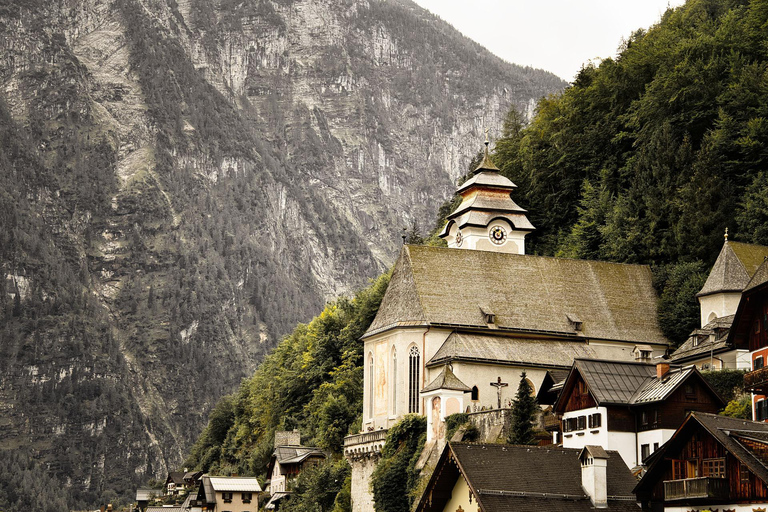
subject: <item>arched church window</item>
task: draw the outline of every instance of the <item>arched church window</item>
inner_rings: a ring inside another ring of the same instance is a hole
[[[372,353],[369,353],[369,360],[368,364],[369,368],[369,389],[368,414],[369,418],[373,418],[373,414],[374,406],[373,408],[374,398],[374,362]]]
[[[395,415],[397,414],[397,353],[395,348],[392,348],[392,354],[391,369],[390,374],[392,385],[392,392],[391,396],[392,404],[392,414]]]
[[[420,362],[420,353],[417,346],[411,346],[409,353],[409,402],[408,413],[418,413],[419,395],[419,384]]]
[[[471,399],[472,401],[476,401],[479,400],[479,391],[477,386],[473,386],[471,392]]]

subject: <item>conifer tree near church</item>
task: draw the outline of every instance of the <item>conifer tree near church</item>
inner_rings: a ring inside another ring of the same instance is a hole
[[[534,425],[537,419],[538,407],[535,397],[533,396],[532,389],[526,377],[525,371],[523,370],[517,392],[512,404],[512,424],[508,440],[509,444],[531,445],[536,443],[534,435]]]

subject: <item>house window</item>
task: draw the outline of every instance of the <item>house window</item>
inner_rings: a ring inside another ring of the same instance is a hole
[[[739,467],[739,478],[741,483],[745,483],[749,482],[749,471],[746,465],[740,462]]]
[[[760,400],[756,402],[756,421],[763,421],[768,419],[768,400]]]
[[[703,469],[703,476],[707,477],[720,478],[725,478],[725,458],[714,458],[712,459],[704,459],[702,463]]]
[[[375,382],[374,373],[374,361],[372,353],[369,353],[369,390],[368,414],[369,418],[373,418],[374,404],[374,380]]]
[[[563,422],[563,426],[564,432],[569,432],[577,430],[579,430],[578,423],[578,418],[574,417],[566,419]]]
[[[231,492],[223,492],[222,495],[222,500],[226,503],[231,503],[232,501],[233,493]]]
[[[418,413],[419,405],[418,401],[419,385],[420,363],[420,354],[418,348],[415,346],[411,346],[409,353],[409,406],[408,413]]]
[[[763,356],[759,356],[754,359],[753,369],[756,370],[760,369],[764,367],[764,358]]]
[[[696,392],[694,387],[692,383],[686,383],[684,386],[685,399],[690,401],[691,400],[695,400],[696,398]]]
[[[649,444],[642,444],[641,447],[641,460],[644,461],[650,456],[650,448]]]
[[[672,460],[672,479],[676,480],[685,479],[685,464],[683,460]]]
[[[648,424],[648,417],[647,410],[646,412],[645,410],[641,412],[641,424],[645,426],[646,425]]]
[[[699,473],[698,460],[696,459],[686,460],[686,478],[695,478],[699,477]]]
[[[242,499],[243,503],[250,503],[252,499],[252,493],[248,492],[243,492],[242,495]]]
[[[659,446],[659,443],[657,442],[655,442],[653,446],[653,450],[654,452],[658,450]]]
[[[579,416],[577,419],[577,430],[582,430],[586,429],[586,416]]]
[[[397,355],[396,350],[393,346],[392,353],[392,369],[390,373],[392,381],[392,414],[397,416]]]
[[[473,386],[471,392],[471,400],[474,401],[478,401],[479,399],[479,391],[477,386]]]
[[[589,428],[599,428],[601,425],[601,414],[599,413],[595,413],[588,416],[588,424]]]

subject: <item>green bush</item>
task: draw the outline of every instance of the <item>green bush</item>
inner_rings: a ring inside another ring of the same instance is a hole
[[[426,439],[426,417],[415,414],[410,414],[405,416],[389,430],[385,444],[382,450],[382,456],[372,475],[371,484],[376,512],[409,512],[414,499],[412,495],[418,481],[419,473],[415,465],[423,449]]]
[[[742,370],[722,370],[718,371],[706,371],[701,373],[707,381],[723,399],[727,403],[739,397],[743,392],[743,381],[746,371]]]

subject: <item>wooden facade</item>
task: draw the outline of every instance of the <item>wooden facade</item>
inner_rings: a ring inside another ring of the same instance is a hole
[[[579,410],[595,407],[598,405],[597,404],[589,392],[588,387],[582,376],[578,375],[572,391],[565,406],[565,412],[569,412]]]

